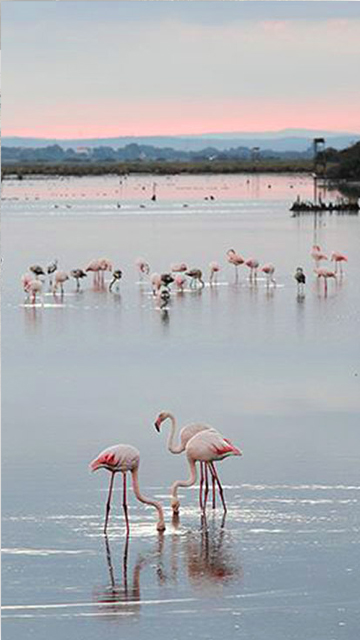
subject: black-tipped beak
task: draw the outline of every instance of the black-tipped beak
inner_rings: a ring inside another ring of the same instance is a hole
[[[160,427],[158,423],[156,421],[154,424],[155,428],[158,433],[160,432]]]

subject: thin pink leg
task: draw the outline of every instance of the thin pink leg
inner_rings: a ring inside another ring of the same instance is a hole
[[[215,509],[216,507],[216,479],[212,471],[212,469],[210,465],[209,467],[212,478],[212,508]]]
[[[104,528],[104,534],[106,534],[109,515],[111,506],[111,502],[113,486],[115,474],[112,471],[111,476],[109,488],[108,497],[106,505],[105,519]]]
[[[199,500],[200,508],[203,509],[203,498],[202,493],[203,489],[204,477],[204,463],[202,462],[200,462],[200,481],[199,496]]]
[[[226,514],[227,510],[224,495],[223,489],[216,470],[213,463],[209,463],[214,475],[219,488],[220,495],[224,511]]]
[[[206,509],[207,502],[209,490],[208,473],[208,466],[206,463],[204,467],[205,475],[205,483],[204,502],[204,508],[203,506],[204,512]]]
[[[124,473],[123,476],[123,508],[125,517],[126,525],[126,535],[129,536],[129,532],[130,532],[128,515],[127,498],[127,480],[126,473]]]

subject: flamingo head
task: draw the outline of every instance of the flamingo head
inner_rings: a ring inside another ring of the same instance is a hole
[[[159,432],[160,432],[161,425],[169,416],[169,414],[167,412],[163,411],[161,412],[160,412],[155,421],[154,425],[158,433]]]

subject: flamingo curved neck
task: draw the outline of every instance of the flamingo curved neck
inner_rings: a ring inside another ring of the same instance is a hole
[[[138,469],[134,469],[132,472],[132,479],[133,489],[136,497],[141,503],[148,504],[156,508],[158,512],[158,527],[160,526],[164,529],[164,515],[162,507],[160,503],[154,500],[149,499],[141,494],[139,485],[138,476]]]
[[[197,478],[196,463],[192,458],[188,459],[190,470],[190,477],[185,481],[178,481],[174,482],[171,488],[171,496],[172,502],[178,500],[177,494],[179,487],[189,487],[195,484]]]
[[[179,454],[183,452],[185,448],[181,444],[175,445],[174,441],[175,437],[176,427],[176,421],[173,415],[172,414],[168,414],[168,418],[170,419],[171,423],[171,428],[169,436],[167,445],[170,452],[174,454]]]

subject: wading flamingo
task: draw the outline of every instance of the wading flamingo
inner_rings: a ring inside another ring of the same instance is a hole
[[[321,267],[314,270],[316,274],[318,279],[323,278],[324,282],[324,290],[326,296],[328,289],[327,280],[330,278],[336,279],[336,273],[333,271],[326,268]]]
[[[160,288],[162,284],[161,278],[160,274],[156,273],[153,273],[150,278],[151,285],[153,294],[155,295]]]
[[[174,454],[180,454],[185,451],[187,445],[191,438],[201,432],[212,429],[212,427],[202,423],[192,423],[183,427],[179,434],[180,440],[177,445],[174,443],[175,435],[177,428],[176,420],[173,414],[166,411],[161,411],[158,415],[155,421],[154,426],[159,434],[163,422],[169,419],[171,423],[171,428],[167,444],[168,450]],[[205,480],[205,505],[207,500],[208,490],[208,476],[207,467],[209,470],[212,477],[213,498],[212,505],[215,509],[215,487],[216,480],[212,470],[208,463],[200,461],[200,481],[199,500],[200,506],[203,510],[203,492],[204,478]]]
[[[104,529],[104,534],[106,534],[108,521],[111,507],[111,501],[115,474],[121,472],[123,475],[123,502],[122,504],[125,518],[127,535],[129,535],[129,524],[127,500],[127,472],[131,472],[133,489],[136,497],[142,503],[150,505],[157,509],[158,514],[157,531],[165,531],[164,515],[162,507],[159,502],[147,498],[141,494],[138,479],[138,470],[140,462],[140,455],[138,450],[130,445],[119,444],[108,448],[101,452],[97,458],[91,462],[90,467],[92,471],[96,471],[102,468],[107,469],[111,474],[108,496],[106,505]]]
[[[56,293],[57,291],[58,286],[60,286],[61,295],[62,294],[64,294],[64,288],[63,286],[66,281],[70,279],[67,273],[63,271],[56,271],[55,276],[55,280],[53,288],[53,293]]]
[[[93,272],[94,275],[93,280],[93,284],[95,285],[99,284],[100,264],[100,260],[92,260],[88,265],[85,270],[87,272]]]
[[[183,292],[184,288],[186,284],[186,278],[182,273],[178,273],[175,275],[174,282],[179,292]]]
[[[139,271],[140,279],[144,279],[143,278],[144,275],[148,275],[150,272],[150,267],[148,263],[142,258],[137,258],[136,262],[135,260],[135,265],[136,265]]]
[[[120,269],[116,269],[118,270],[113,271],[112,276],[113,279],[112,280],[110,283],[109,288],[110,293],[111,291],[113,286],[116,282],[119,283],[119,282],[122,277],[122,272]]]
[[[99,260],[99,264],[100,284],[104,285],[104,275],[105,271],[109,271],[109,272],[113,271],[113,267],[111,261],[106,258],[104,258]]]
[[[217,262],[213,261],[209,264],[210,273],[209,280],[210,284],[213,284],[213,282],[217,282],[217,278],[218,274],[221,269],[220,265]]]
[[[205,285],[205,284],[202,278],[202,271],[199,269],[196,268],[186,271],[186,275],[191,278],[190,283],[190,288],[194,288],[197,287],[197,282],[198,284],[199,282],[201,290]]]
[[[54,260],[53,262],[48,265],[46,270],[49,277],[49,285],[52,286],[52,277],[53,273],[57,270],[58,264],[58,260]]]
[[[181,263],[173,264],[172,264],[170,268],[171,272],[180,273],[187,271],[188,267],[187,267],[186,263],[182,262]]]
[[[310,254],[314,261],[317,268],[320,264],[320,262],[328,259],[327,256],[322,251],[319,245],[313,245],[312,250]]]
[[[305,284],[306,284],[306,277],[305,275],[302,267],[297,267],[294,277],[297,283],[297,289],[299,294],[303,293]]]
[[[275,268],[273,264],[268,263],[261,267],[261,271],[266,275],[267,286],[269,286],[271,282],[272,283],[276,286],[276,282],[273,276],[275,271]]]
[[[74,269],[70,271],[70,275],[76,280],[76,290],[79,291],[80,289],[80,280],[87,276],[87,275],[83,270],[79,268],[80,269]]]
[[[32,304],[35,304],[37,294],[41,295],[42,289],[42,284],[39,280],[31,278],[30,274],[25,274],[22,278],[23,287],[25,292],[27,293],[30,300]]]
[[[240,255],[233,249],[229,249],[226,254],[227,256],[227,261],[235,266],[236,280],[238,279],[238,267],[244,264],[245,262],[244,258]]]
[[[346,256],[345,255],[338,252],[333,252],[331,256],[331,262],[332,260],[335,264],[335,273],[337,273],[338,269],[338,264],[340,267],[340,274],[343,274],[343,265],[342,267],[343,262],[347,262],[348,260]]]
[[[189,487],[195,484],[197,477],[196,462],[207,462],[212,470],[219,488],[220,495],[225,514],[227,510],[223,492],[223,489],[214,466],[214,462],[225,458],[232,455],[240,456],[243,453],[229,441],[223,438],[221,434],[214,429],[208,429],[197,434],[188,442],[185,449],[190,469],[190,476],[188,480],[174,482],[171,488],[171,504],[174,514],[178,513],[180,504],[177,494],[179,487]]]
[[[158,305],[160,309],[162,309],[166,308],[170,300],[171,295],[168,287],[164,285],[160,285],[162,286],[157,290],[156,295],[156,300]]]
[[[249,280],[257,279],[257,270],[260,264],[258,260],[254,258],[251,258],[245,261],[245,264],[250,270]]]

